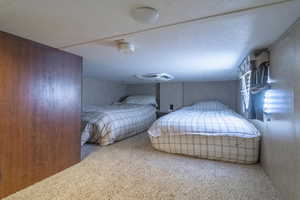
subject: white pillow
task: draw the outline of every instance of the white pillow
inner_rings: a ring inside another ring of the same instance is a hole
[[[149,105],[157,106],[156,99],[156,98],[157,97],[153,96],[138,95],[134,96],[131,96],[127,97],[124,101],[124,103],[131,104]]]
[[[82,111],[85,112],[93,112],[99,108],[99,106],[91,105],[83,105],[82,107]]]
[[[223,110],[230,109],[227,106],[218,101],[201,101],[196,103],[191,106],[193,109],[207,111],[214,111]]]

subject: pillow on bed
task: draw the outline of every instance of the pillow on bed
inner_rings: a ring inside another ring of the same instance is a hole
[[[219,110],[223,110],[230,109],[227,106],[218,101],[201,101],[199,102],[198,102],[192,105],[191,107],[194,109],[207,111],[210,110],[215,111]]]
[[[92,105],[83,105],[82,107],[82,111],[85,112],[92,112],[96,110],[98,107],[99,109],[99,107]]]
[[[135,96],[131,96],[127,97],[124,101],[124,103],[131,104],[149,105],[157,106],[156,99],[156,97],[154,96],[150,96],[139,95]]]

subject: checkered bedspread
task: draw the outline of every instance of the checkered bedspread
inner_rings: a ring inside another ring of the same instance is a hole
[[[123,104],[116,105],[96,107],[96,106],[85,108],[83,112],[81,118],[84,125],[82,133],[82,144],[88,141],[93,143],[97,143],[101,145],[106,145],[110,144],[114,142],[146,130],[149,128],[154,121],[156,117],[156,110],[153,106],[147,105]]]
[[[187,107],[164,116],[155,122],[148,131],[151,141],[153,147],[158,150],[173,153],[193,156],[208,159],[247,164],[257,163],[259,157],[260,135],[259,131],[249,122],[241,116],[229,109],[217,111],[203,111]]]
[[[148,131],[149,134],[154,137],[167,134],[171,135],[198,134],[199,133],[207,135],[218,135],[235,136],[249,138],[255,137],[259,136],[259,131],[249,122],[241,116],[229,109],[217,111],[206,111],[196,110],[191,107],[187,107],[169,114],[161,118],[154,123]]]

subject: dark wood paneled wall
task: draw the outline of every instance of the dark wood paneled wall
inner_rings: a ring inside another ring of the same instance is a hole
[[[0,32],[0,198],[8,195],[58,172],[80,161],[80,125],[82,58],[71,54],[5,33]]]

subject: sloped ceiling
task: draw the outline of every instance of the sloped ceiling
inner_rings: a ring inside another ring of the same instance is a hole
[[[64,50],[83,56],[84,60],[84,74],[102,79],[129,82],[140,82],[133,76],[137,74],[165,72],[175,76],[175,81],[198,81],[221,80],[232,80],[237,78],[237,67],[247,53],[255,48],[266,47],[276,40],[300,15],[300,1],[296,0],[264,7],[235,12],[227,15],[214,17],[166,27],[128,35],[120,38],[119,35],[194,19],[268,4],[282,2],[277,0],[253,0],[245,1],[223,0],[189,0],[185,1],[179,0],[102,0],[27,0],[23,1],[13,0],[0,0],[0,30],[7,32],[58,48],[70,46]],[[157,8],[160,12],[160,19],[158,23],[153,25],[140,24],[130,17],[130,12],[134,7],[147,5]],[[100,42],[84,43],[104,38],[109,38],[113,40],[123,38],[132,42],[137,48],[135,54],[123,54],[114,47],[105,45]]]

